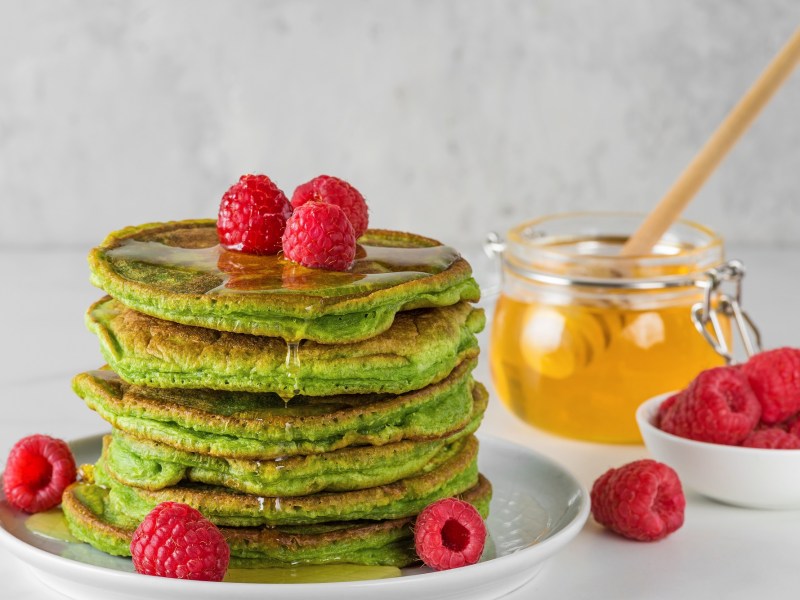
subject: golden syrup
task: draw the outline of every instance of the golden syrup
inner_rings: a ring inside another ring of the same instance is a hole
[[[106,253],[114,261],[137,265],[154,266],[197,274],[198,285],[205,285],[204,294],[257,293],[299,293],[323,296],[341,296],[368,290],[382,289],[444,271],[459,258],[458,252],[450,246],[415,247],[411,248],[358,245],[354,265],[345,272],[308,268],[283,258],[281,254],[264,256],[247,254],[227,250],[217,245],[201,248],[185,248],[149,241],[126,240]]]
[[[294,394],[295,396],[299,391],[299,371],[301,366],[299,349],[300,345],[300,341],[287,341],[287,353],[285,361],[285,367],[288,377],[292,381]],[[288,404],[290,398],[284,398],[284,402]]]
[[[71,534],[62,510],[58,507],[50,510],[30,515],[25,521],[25,527],[31,532],[38,535],[52,539],[72,543],[80,543],[80,541]]]
[[[636,408],[649,397],[685,387],[701,370],[725,364],[695,328],[691,318],[692,306],[703,299],[703,290],[694,283],[704,277],[704,271],[722,263],[721,241],[709,230],[683,221],[646,256],[622,259],[617,256],[627,237],[618,232],[635,229],[642,220],[637,216],[596,213],[548,217],[511,229],[503,260],[504,285],[494,313],[490,343],[490,364],[495,387],[503,403],[524,421],[557,434],[573,438],[612,443],[641,443],[635,419]]]
[[[342,563],[342,564],[299,566],[282,568],[229,568],[223,581],[233,583],[271,583],[275,584],[308,583],[325,583],[382,579],[398,577],[402,574],[398,567],[382,566],[368,566]]]

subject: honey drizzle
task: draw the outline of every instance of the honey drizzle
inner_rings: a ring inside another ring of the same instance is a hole
[[[283,258],[281,254],[265,256],[251,255],[224,249],[218,245],[202,248],[184,248],[150,241],[146,242],[131,239],[122,241],[119,246],[107,251],[108,258],[133,264],[155,266],[196,273],[199,278],[221,282],[208,288],[204,294],[259,293],[298,293],[323,296],[340,296],[368,290],[382,289],[444,271],[452,265],[460,256],[454,248],[445,245],[411,248],[359,245],[354,263],[350,270],[344,272],[308,268]]]
[[[294,396],[298,393],[300,388],[299,383],[300,358],[299,353],[300,341],[287,341],[287,353],[285,361],[285,366],[288,376],[293,384]],[[284,402],[288,404],[289,399],[284,397]]]
[[[331,564],[327,565],[299,565],[291,567],[261,568],[250,569],[242,568],[232,568],[227,571],[224,581],[231,583],[264,583],[281,584],[304,583],[322,583],[369,580],[399,577],[402,572],[396,567],[356,565],[352,564]]]

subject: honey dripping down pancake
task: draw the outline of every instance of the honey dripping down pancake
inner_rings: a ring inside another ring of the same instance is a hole
[[[355,490],[387,484],[436,467],[458,451],[460,440],[476,431],[483,414],[479,412],[465,428],[441,438],[425,440],[404,440],[379,446],[352,446],[320,454],[283,456],[267,460],[237,459],[183,451],[171,446],[115,430],[106,442],[104,462],[107,471],[124,484],[151,490],[157,490],[187,482],[222,486],[228,489],[256,495],[290,497],[316,493]]]
[[[433,501],[461,493],[476,484],[478,476],[477,464],[478,442],[473,435],[457,442],[455,452],[429,470],[423,469],[413,475],[389,484],[351,491],[322,493],[291,497],[268,497],[236,492],[219,486],[185,483],[157,490],[148,490],[120,483],[105,467],[106,448],[104,454],[91,471],[94,482],[109,491],[108,501],[121,523],[134,527],[158,504],[168,501],[185,503],[197,509],[212,522],[218,525],[242,527],[297,525],[335,521],[392,519],[416,515]]]
[[[279,337],[289,341],[309,340],[337,344],[366,339],[388,329],[399,311],[425,307],[446,306],[461,301],[478,301],[480,293],[468,263],[453,249],[428,238],[400,232],[369,230],[361,237],[355,265],[346,273],[307,268],[277,256],[256,256],[223,250],[218,244],[214,220],[195,220],[141,225],[114,232],[89,254],[92,283],[134,310],[162,319],[219,330]]]
[[[299,343],[293,356],[287,356],[287,343],[279,338],[224,332],[166,321],[139,313],[107,297],[93,304],[87,315],[87,325],[98,337],[103,355],[113,370],[129,383],[164,388],[196,388],[277,393],[285,397],[298,395],[325,396],[338,394],[401,393],[419,389],[444,378],[462,361],[476,357],[479,351],[476,333],[483,329],[485,321],[484,311],[464,302],[439,308],[399,312],[390,329],[369,339],[347,344],[325,344],[309,341]]]
[[[366,394],[308,398],[296,397],[287,403],[274,394],[219,392],[211,390],[165,390],[125,384],[112,371],[97,371],[78,375],[74,381],[74,390],[89,406],[115,427],[135,436],[159,442],[184,451],[229,458],[265,460],[294,455],[318,454],[356,445],[379,445],[406,440],[437,439],[460,431],[483,414],[488,396],[482,384],[472,381],[470,373],[475,363],[468,361],[460,365],[443,381],[403,395]]]

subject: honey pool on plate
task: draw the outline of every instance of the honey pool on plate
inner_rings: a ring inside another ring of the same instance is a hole
[[[529,423],[567,437],[613,443],[638,443],[642,440],[635,420],[635,410],[643,400],[666,391],[685,387],[699,371],[725,363],[693,326],[691,306],[703,300],[703,289],[696,284],[704,279],[705,271],[722,263],[722,244],[711,231],[688,222],[679,222],[648,257],[617,258],[627,235],[640,222],[637,215],[594,214],[554,216],[512,229],[503,256],[503,288],[494,313],[489,354],[493,378],[499,396],[512,412]]]

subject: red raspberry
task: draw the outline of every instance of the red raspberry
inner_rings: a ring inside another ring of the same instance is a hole
[[[232,186],[223,195],[218,214],[217,229],[221,245],[225,248],[251,254],[276,254],[281,248],[281,239],[286,223],[292,212],[291,205],[282,191],[266,175],[242,175],[237,183]]]
[[[800,416],[796,415],[788,421],[786,425],[787,427],[787,431],[795,436],[800,437]]]
[[[760,405],[741,370],[733,367],[720,367],[701,372],[684,392],[680,393],[670,408],[660,416],[659,428],[669,433],[694,440],[721,444],[739,445],[757,425],[761,411]]]
[[[13,446],[9,455],[3,477],[3,489],[8,502],[17,509],[30,513],[35,513],[51,509],[60,504],[63,491],[76,480],[76,463],[66,442],[45,435],[37,434],[22,439]]]
[[[470,503],[454,498],[446,498],[428,505],[417,517],[415,528],[415,545],[416,553],[425,564],[436,570],[446,570],[476,563],[483,552],[486,536],[486,527],[480,514]]]
[[[356,238],[351,224],[344,212],[337,205],[312,202],[304,205],[295,210],[288,222],[283,237],[283,249],[285,257],[307,267],[341,271],[345,271],[352,266],[356,250]]]
[[[293,208],[296,209],[310,201],[322,202],[336,205],[344,211],[353,227],[356,239],[361,237],[368,227],[368,208],[362,195],[349,183],[339,178],[326,175],[320,175],[296,188],[292,196],[291,203]]]
[[[682,526],[684,519],[685,499],[680,481],[674,470],[665,464],[648,459],[633,462],[616,469],[612,468],[595,481],[591,493],[592,512],[596,521],[622,536],[641,541],[653,541],[662,539]]]
[[[155,507],[145,518],[134,533],[130,547],[135,569],[142,574],[173,578],[209,581],[222,581],[228,567],[230,556],[230,549],[218,528],[204,517],[199,511],[185,504],[174,502],[163,502]]]
[[[742,367],[745,374],[762,408],[762,419],[765,423],[774,424],[784,420],[800,410],[800,350],[785,347],[760,353],[750,358]]]
[[[662,420],[669,419],[669,415],[683,392],[671,396],[661,403],[656,414],[655,423],[657,427],[661,428]]]
[[[745,438],[741,445],[745,447],[758,448],[781,449],[800,449],[800,437],[786,431],[778,427],[762,429],[753,432]]]

